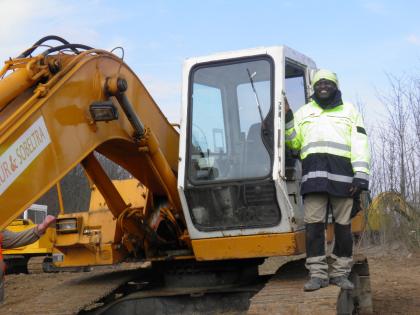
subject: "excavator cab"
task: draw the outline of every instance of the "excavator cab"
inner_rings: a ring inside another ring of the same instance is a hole
[[[300,178],[299,173],[299,161],[284,146],[284,103],[286,94],[295,108],[304,104],[309,94],[309,75],[316,63],[286,46],[247,50],[188,59],[184,64],[183,103],[180,145],[180,159],[178,183],[183,208],[195,255],[204,260],[262,256],[296,254],[303,251],[301,231],[303,227],[302,203],[299,193]],[[247,240],[252,240],[250,247],[244,245]],[[211,246],[215,240],[219,246]]]

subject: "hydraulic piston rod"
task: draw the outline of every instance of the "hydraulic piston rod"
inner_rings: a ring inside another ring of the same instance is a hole
[[[125,79],[116,77],[107,78],[105,89],[108,94],[116,97],[126,116],[134,130],[134,138],[139,142],[140,146],[147,148],[151,161],[156,169],[164,188],[167,192],[170,201],[177,211],[181,211],[181,204],[176,186],[176,178],[170,167],[168,162],[162,152],[158,141],[155,135],[149,128],[145,127],[138,116],[135,112],[132,105],[127,97],[125,93],[128,87],[127,81]]]

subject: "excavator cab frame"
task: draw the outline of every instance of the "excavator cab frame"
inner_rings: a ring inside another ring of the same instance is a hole
[[[307,99],[310,86],[309,75],[316,66],[311,59],[285,46],[280,46],[237,51],[189,59],[184,62],[183,74],[182,107],[178,184],[183,210],[195,255],[200,260],[259,257],[299,254],[303,252],[303,210],[299,192],[300,176],[287,176],[287,168],[297,169],[298,160],[290,167],[284,141],[284,103],[289,85],[287,79],[299,77],[303,92],[302,105]],[[297,94],[292,88],[290,94]]]

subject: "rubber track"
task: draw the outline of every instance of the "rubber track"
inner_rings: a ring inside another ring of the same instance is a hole
[[[45,257],[46,256],[37,256],[29,258],[27,265],[27,269],[29,274],[39,274],[44,272],[43,268],[43,264]]]

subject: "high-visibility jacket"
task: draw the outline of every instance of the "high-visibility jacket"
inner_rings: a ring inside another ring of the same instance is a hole
[[[314,99],[300,108],[294,115],[290,110],[286,116],[286,145],[293,150],[299,150],[302,163],[302,176],[301,195],[314,192],[325,192],[335,196],[344,197],[349,197],[351,185],[355,180],[364,189],[368,188],[370,156],[367,137],[361,115],[351,103],[342,102],[337,106],[323,108],[317,104]]]

